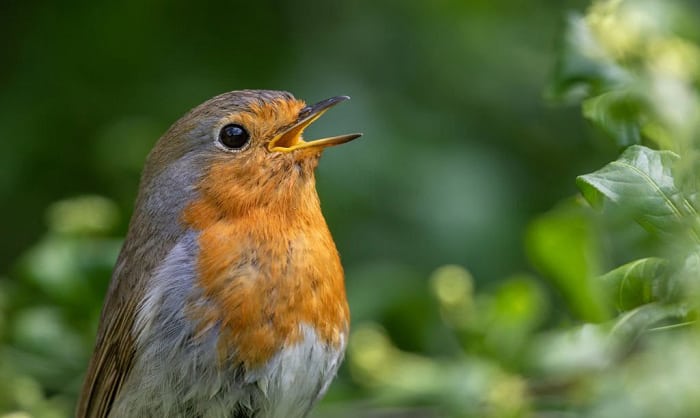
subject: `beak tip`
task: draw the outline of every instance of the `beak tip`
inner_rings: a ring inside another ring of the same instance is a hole
[[[352,97],[345,95],[341,95],[339,96],[335,96],[333,97],[316,104],[317,105],[313,105],[316,106],[320,104],[327,104],[329,108],[330,107],[345,101],[349,101]]]

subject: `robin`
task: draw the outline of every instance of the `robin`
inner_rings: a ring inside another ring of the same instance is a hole
[[[196,107],[171,126],[154,147],[147,159],[127,236],[115,266],[101,316],[97,340],[77,408],[77,418],[155,418],[166,417],[197,418],[303,418],[326,391],[343,358],[349,326],[349,314],[339,256],[323,216],[315,186],[315,169],[324,148],[352,141],[361,134],[350,134],[309,141],[302,139],[303,130],[333,106],[350,98],[341,95],[309,106],[284,91],[244,90],[221,94]]]

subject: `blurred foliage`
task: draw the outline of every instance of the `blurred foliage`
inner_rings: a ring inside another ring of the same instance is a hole
[[[516,1],[505,4],[481,1],[334,3],[306,0],[298,2],[215,2],[194,8],[185,2],[60,3],[5,3],[0,6],[0,45],[7,60],[0,68],[0,194],[5,235],[0,247],[0,418],[69,418],[90,352],[106,285],[124,234],[145,154],[161,132],[186,109],[223,90],[260,87],[285,89],[311,101],[337,94],[353,95],[352,103],[328,115],[314,130],[364,131],[366,138],[324,155],[317,181],[325,212],[345,262],[353,322],[346,363],[314,417],[695,417],[700,409],[700,391],[695,381],[700,372],[700,334],[696,321],[700,288],[700,176],[700,10],[693,0]],[[553,40],[559,40],[558,58],[553,56]]]

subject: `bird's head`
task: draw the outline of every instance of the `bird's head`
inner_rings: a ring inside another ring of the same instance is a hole
[[[174,124],[157,143],[149,155],[142,180],[140,202],[148,211],[148,206],[161,205],[183,209],[192,199],[205,199],[222,212],[234,213],[276,205],[281,210],[287,208],[295,210],[307,193],[313,193],[315,199],[314,171],[321,153],[327,147],[344,143],[357,138],[361,134],[349,134],[308,141],[303,139],[303,131],[329,108],[349,98],[345,96],[334,97],[309,106],[285,92],[258,90],[245,90],[226,93],[215,97],[193,109]]]

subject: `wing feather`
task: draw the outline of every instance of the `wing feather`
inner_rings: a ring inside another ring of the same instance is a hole
[[[132,333],[132,328],[140,298],[136,295],[128,292],[134,280],[129,280],[129,274],[131,269],[117,268],[113,277],[102,312],[96,345],[90,362],[77,408],[76,418],[107,418],[119,391],[130,372],[135,352],[135,343]],[[121,260],[116,265],[125,265]],[[133,297],[123,297],[129,294]]]
[[[143,232],[134,234],[134,239],[129,239],[133,231],[139,230],[132,225],[117,262],[103,308],[94,351],[88,368],[76,411],[76,418],[107,418],[118,396],[129,376],[136,353],[136,343],[133,329],[139,307],[146,292],[146,286],[156,266],[157,260],[161,260],[168,249],[167,240],[152,239],[154,235]],[[135,219],[133,223],[139,224],[140,219]]]

